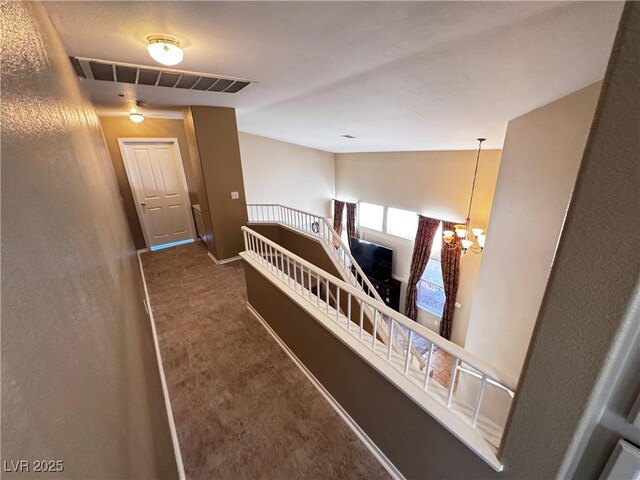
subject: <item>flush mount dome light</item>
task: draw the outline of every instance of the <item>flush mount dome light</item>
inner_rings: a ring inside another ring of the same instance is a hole
[[[137,112],[131,112],[129,115],[130,120],[135,123],[140,123],[144,121],[144,117],[141,113]]]
[[[179,64],[183,59],[183,51],[178,40],[167,36],[158,36],[154,35],[147,38],[149,44],[147,48],[150,55],[154,60],[164,65],[170,65],[168,66]]]

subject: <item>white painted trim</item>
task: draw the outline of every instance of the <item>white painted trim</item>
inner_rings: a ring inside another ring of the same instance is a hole
[[[178,159],[179,167],[178,171],[181,178],[181,182],[184,190],[186,211],[185,214],[187,218],[189,232],[191,239],[195,241],[197,237],[189,194],[189,190],[186,177],[182,155],[180,149],[178,138],[119,138],[117,139],[127,178],[132,195],[138,218],[145,242],[147,248],[153,247],[148,238],[146,225],[140,203],[137,198],[136,193],[131,178],[131,173],[126,150],[127,145],[137,143],[153,144],[161,143],[170,144],[175,147],[175,151]]]
[[[149,315],[153,339],[159,371],[165,404],[174,451],[180,480],[186,480],[186,476],[180,448],[174,419],[172,411],[168,389],[161,356],[153,312],[151,305],[145,276],[140,255],[140,250],[137,255],[145,296],[145,308]]]
[[[214,263],[221,265],[229,263],[243,259],[242,258],[242,257],[238,255],[238,256],[227,258],[228,259],[218,260],[211,252],[207,251],[208,256],[214,261]]]
[[[239,256],[239,255],[237,256],[236,256],[221,260],[218,260],[218,263],[221,264],[225,264],[240,260],[243,258]]]
[[[210,257],[215,264],[220,264],[220,263],[211,252],[207,251],[208,256]]]
[[[277,334],[253,307],[248,301],[247,303],[248,309],[256,318],[301,371],[308,378],[311,383],[320,393],[347,425],[363,443],[366,447],[385,469],[394,480],[404,480],[405,477],[401,473],[382,451],[346,411],[320,382],[305,366],[281,339]]]
[[[143,249],[138,249],[137,252],[138,254],[145,253],[149,251],[148,248],[141,248]]]

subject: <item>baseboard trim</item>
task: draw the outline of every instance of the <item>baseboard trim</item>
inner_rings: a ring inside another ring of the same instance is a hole
[[[389,474],[394,480],[406,480],[403,475],[373,441],[325,388],[319,381],[306,367],[280,338],[277,334],[270,326],[252,306],[248,301],[247,308],[262,325],[284,351],[320,393],[346,424],[355,434]]]
[[[160,351],[156,327],[145,276],[140,255],[141,251],[138,251],[137,256],[144,289],[145,299],[145,308],[150,319],[153,339],[158,365],[162,388],[169,425],[179,476],[179,480],[186,480],[186,476],[180,448],[178,438],[177,432],[171,406],[169,394]]]
[[[231,257],[226,259],[220,260],[217,259],[212,253],[208,251],[207,253],[208,255],[216,264],[221,265],[233,262],[238,260],[242,260],[240,256]]]

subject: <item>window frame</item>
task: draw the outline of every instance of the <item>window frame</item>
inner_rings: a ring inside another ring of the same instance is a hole
[[[382,233],[386,233],[386,226],[387,208],[386,206],[373,203],[365,202],[360,201],[358,205],[358,225],[360,228],[364,228],[372,231]],[[363,219],[362,210],[362,204],[370,205],[381,208],[382,210],[381,228],[378,229],[362,224],[362,217]]]
[[[384,225],[386,231],[382,232],[397,238],[401,238],[413,242],[415,242],[417,231],[418,226],[419,216],[418,212],[414,212],[410,210],[407,210],[395,207],[391,207],[387,206],[385,210],[386,210],[385,220]],[[389,216],[390,210],[395,210],[397,211],[410,213],[414,214],[416,219],[415,222],[415,230],[413,236],[409,237],[395,233],[389,232]]]

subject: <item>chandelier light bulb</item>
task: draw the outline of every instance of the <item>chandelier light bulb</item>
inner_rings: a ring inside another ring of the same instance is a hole
[[[156,61],[161,64],[170,66],[179,64],[183,60],[184,54],[179,41],[173,38],[164,36],[151,36],[147,39],[149,43],[147,47],[149,55]]]
[[[463,239],[461,242],[462,246],[462,249],[465,251],[471,247],[473,243],[472,241],[467,239]]]
[[[484,234],[480,234],[482,235],[478,235],[477,240],[480,247],[480,248],[484,248],[486,240],[486,235]]]
[[[455,234],[454,231],[449,230],[445,230],[443,233],[443,239],[447,244],[451,243],[454,239]]]
[[[471,230],[475,238],[479,237],[482,234],[484,230],[480,228],[472,228]]]

